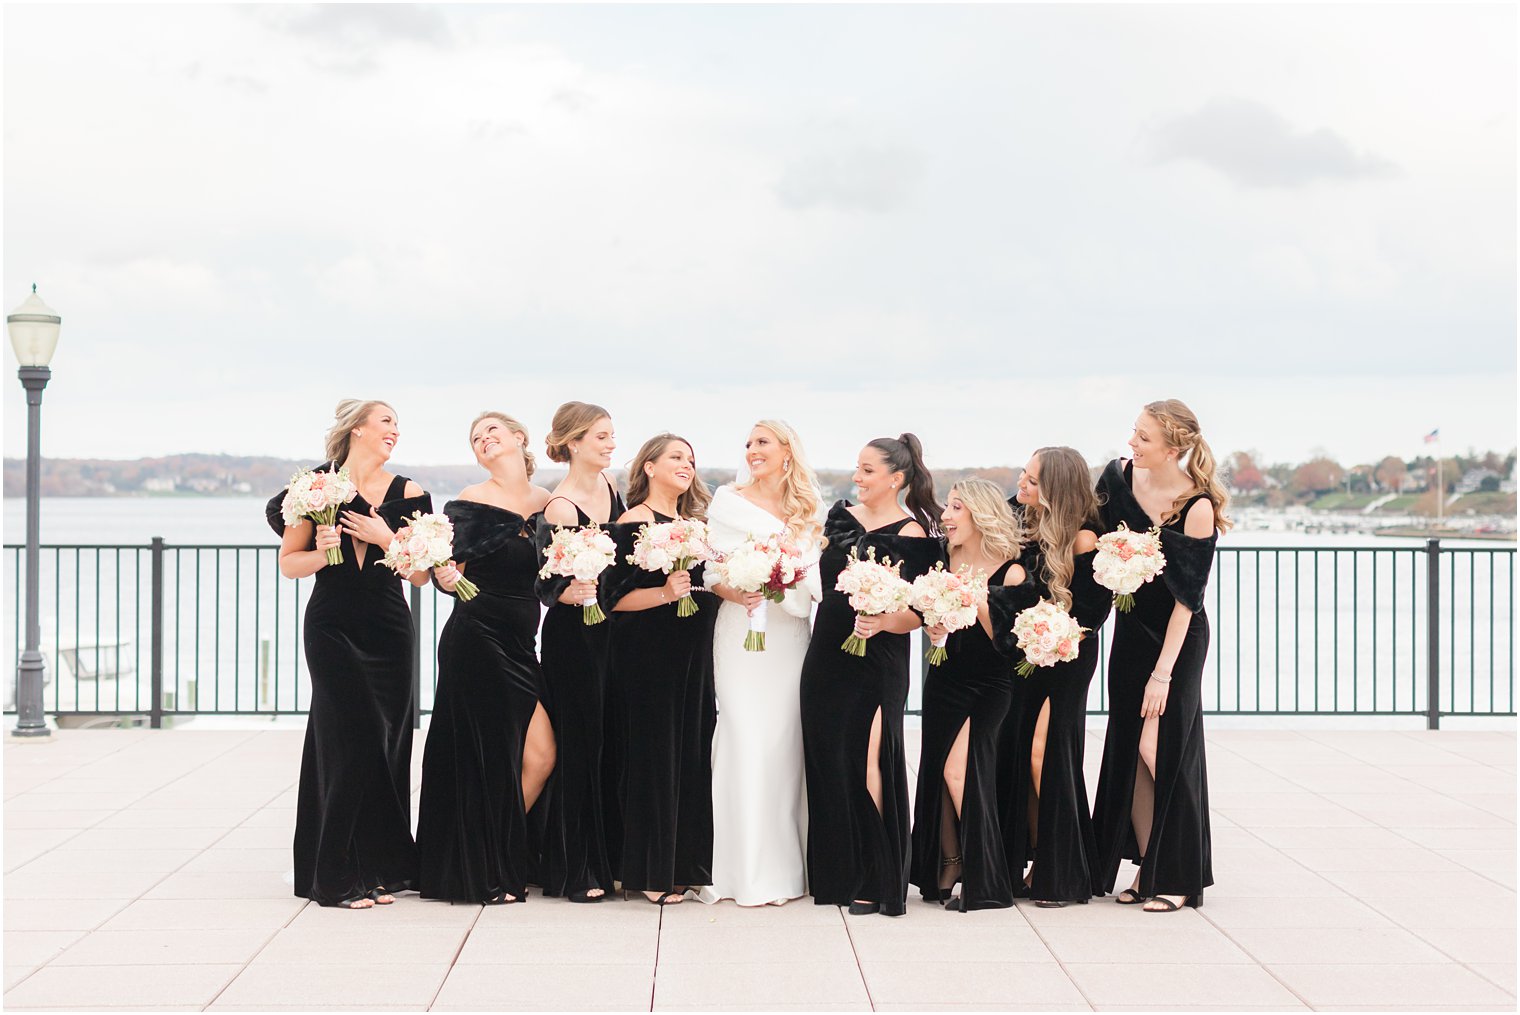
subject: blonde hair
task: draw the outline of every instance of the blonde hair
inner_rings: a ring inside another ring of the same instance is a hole
[[[1096,523],[1099,518],[1099,509],[1088,466],[1080,453],[1070,447],[1042,447],[1034,453],[1039,463],[1039,504],[1026,508],[1024,537],[1038,541],[1043,559],[1043,578],[1054,600],[1067,609],[1071,606],[1070,585],[1074,569],[1074,548],[1077,536],[1086,523]]]
[[[494,410],[487,410],[480,413],[471,423],[469,429],[472,448],[474,430],[483,420],[492,419],[498,420],[512,432],[522,436],[524,443],[522,448],[527,478],[531,478],[535,471],[536,463],[534,454],[528,449],[529,435],[525,427],[515,418],[505,413]]]
[[[973,476],[958,481],[951,487],[950,496],[955,496],[958,492],[982,538],[983,552],[991,557],[1003,560],[1012,560],[1019,556],[1022,544],[1022,534],[1002,488],[997,484],[983,477]]]
[[[349,453],[353,429],[363,424],[378,405],[394,410],[390,404],[381,400],[344,399],[337,404],[334,414],[335,421],[324,437],[324,457],[336,466],[342,466]]]
[[[1176,399],[1166,399],[1145,404],[1144,411],[1156,419],[1167,445],[1186,458],[1184,467],[1193,488],[1176,499],[1163,522],[1168,523],[1177,518],[1187,501],[1196,493],[1203,493],[1212,503],[1215,529],[1226,532],[1234,523],[1224,513],[1230,497],[1217,476],[1217,466],[1212,450],[1202,435],[1197,417],[1187,405]]]
[[[781,506],[787,532],[797,539],[817,540],[821,537],[822,526],[818,520],[821,506],[821,498],[815,474],[807,462],[800,438],[796,431],[784,421],[772,419],[761,419],[753,425],[769,429],[791,454],[790,467],[783,470],[781,482],[782,495]]]
[[[559,463],[569,463],[571,455],[568,445],[583,437],[597,420],[611,417],[609,411],[598,405],[577,401],[570,401],[561,405],[554,414],[550,431],[546,438],[546,451],[550,460]]]
[[[706,519],[707,507],[711,500],[711,493],[695,469],[695,453],[690,442],[683,437],[667,432],[655,436],[646,441],[635,456],[629,467],[627,504],[630,508],[639,505],[647,499],[649,490],[649,479],[644,470],[644,465],[660,457],[673,442],[684,443],[691,452],[693,461],[693,478],[689,488],[678,497],[676,505],[677,515],[683,518]]]

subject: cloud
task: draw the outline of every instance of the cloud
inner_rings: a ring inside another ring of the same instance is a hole
[[[419,4],[324,4],[311,5],[301,13],[284,19],[284,28],[293,34],[308,36],[353,47],[384,41],[407,41],[442,47],[451,44],[446,18],[437,7]]]
[[[1279,113],[1260,103],[1245,99],[1214,99],[1195,112],[1185,114],[1152,128],[1144,135],[1155,163],[1189,159],[1207,165],[1244,187],[1301,187],[1319,180],[1378,179],[1398,175],[1397,165],[1377,155],[1355,151],[1345,138],[1326,127],[1310,131],[1298,130]]]
[[[775,186],[775,192],[784,206],[800,211],[829,206],[843,210],[885,213],[904,207],[925,176],[924,161],[919,151],[901,145],[862,145],[810,153],[788,166]]]

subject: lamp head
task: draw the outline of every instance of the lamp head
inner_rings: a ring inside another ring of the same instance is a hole
[[[8,333],[19,364],[23,367],[46,367],[54,353],[60,333],[61,318],[40,299],[34,285],[28,298],[7,317]]]

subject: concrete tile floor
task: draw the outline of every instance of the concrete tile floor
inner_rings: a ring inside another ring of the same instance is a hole
[[[953,914],[915,899],[905,919],[856,918],[806,900],[753,910],[691,902],[661,910],[636,900],[585,907],[537,897],[513,907],[447,906],[404,895],[395,906],[354,913],[317,907],[291,897],[288,868],[300,731],[64,731],[45,744],[7,742],[4,751],[4,1004],[7,1009],[232,1010],[1173,1010],[1515,1010],[1516,966],[1515,735],[1511,732],[1214,731],[1209,744],[1217,879],[1202,909],[1157,916],[1101,899],[1085,906]],[[1095,787],[1102,732],[1094,731],[1088,750],[1089,788]]]

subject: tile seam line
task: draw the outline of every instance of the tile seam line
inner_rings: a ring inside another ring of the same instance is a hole
[[[875,1001],[859,955],[849,923],[843,908],[835,906],[836,912],[845,931],[863,988],[866,994],[869,1008],[873,1012],[877,1010]]]
[[[1078,993],[1089,1010],[1097,1011],[1095,1004],[1067,968],[1066,963],[1054,950],[1039,929],[1016,904],[1012,908],[1035,935],[1067,980]],[[1106,895],[1099,898],[1106,899]]]
[[[438,999],[457,965],[459,957],[477,926],[484,911],[484,906],[479,906],[474,917],[461,938],[459,944],[449,962],[444,974],[435,990],[423,1010],[431,1011]],[[525,892],[523,903],[527,901]]]

